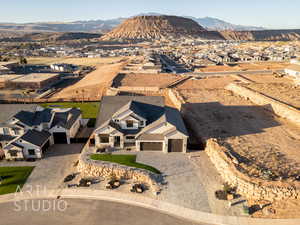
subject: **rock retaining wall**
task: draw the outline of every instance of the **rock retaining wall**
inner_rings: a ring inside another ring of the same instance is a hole
[[[246,87],[244,87],[235,83],[231,83],[225,88],[235,93],[252,101],[253,103],[264,106],[266,109],[274,113],[283,118],[287,119],[296,124],[300,126],[300,111],[295,108],[291,106],[278,101],[278,100],[274,99],[263,94]]]
[[[270,181],[266,181],[261,179],[255,178],[250,177],[242,173],[237,169],[238,165],[237,161],[232,156],[228,154],[228,149],[220,144],[216,139],[209,139],[205,150],[207,154],[224,180],[226,182],[230,185],[237,188],[237,192],[247,198],[258,199],[263,199],[271,201],[277,200],[296,199],[300,199],[300,187],[299,182],[290,182]]]
[[[85,176],[88,177],[99,177],[110,178],[112,175],[119,179],[133,180],[135,182],[142,183],[148,185],[152,192],[155,194],[159,193],[161,189],[160,187],[161,175],[142,169],[130,167],[114,163],[107,162],[89,159],[92,154],[88,152],[88,148],[87,145],[81,154],[77,169]]]
[[[180,111],[181,109],[182,104],[186,103],[185,102],[181,95],[175,90],[173,89],[166,89],[168,90],[167,92],[169,97],[177,109],[178,108]]]

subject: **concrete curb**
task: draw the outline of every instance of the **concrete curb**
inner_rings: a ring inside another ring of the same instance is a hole
[[[50,190],[45,193],[41,191],[40,193],[36,191],[32,193],[27,192],[11,194],[0,196],[0,203],[5,203],[24,200],[45,199],[54,199],[59,196],[63,199],[90,199],[108,201],[137,206],[153,210],[193,222],[202,223],[224,225],[264,225],[268,224],[279,225],[296,225],[300,224],[300,219],[259,219],[244,217],[225,216],[208,213],[186,208],[169,203],[136,195],[127,194],[110,191],[83,189],[57,189],[53,190]]]

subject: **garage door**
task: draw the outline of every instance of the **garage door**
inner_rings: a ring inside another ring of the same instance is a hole
[[[168,142],[168,152],[182,152],[183,148],[183,140],[181,139],[169,139]]]
[[[55,144],[62,144],[67,143],[67,138],[66,133],[62,133],[64,132],[60,133],[53,133],[54,141]]]
[[[143,151],[162,151],[163,143],[161,142],[141,142],[140,145],[140,150]]]

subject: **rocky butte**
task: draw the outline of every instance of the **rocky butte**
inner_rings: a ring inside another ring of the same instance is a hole
[[[186,38],[191,37],[195,38],[199,37],[205,39],[217,39],[221,40],[224,39],[218,32],[208,31],[197,23],[191,19],[186,18],[182,17],[172,16],[138,16],[126,20],[121,24],[110,32],[103,36],[102,39],[105,40],[121,39],[126,40],[153,40],[157,39],[180,38]]]

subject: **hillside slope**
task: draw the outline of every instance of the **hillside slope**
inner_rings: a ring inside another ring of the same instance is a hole
[[[226,40],[235,40],[256,41],[291,41],[300,40],[300,29],[296,30],[272,30],[252,31],[222,31],[220,32]]]

